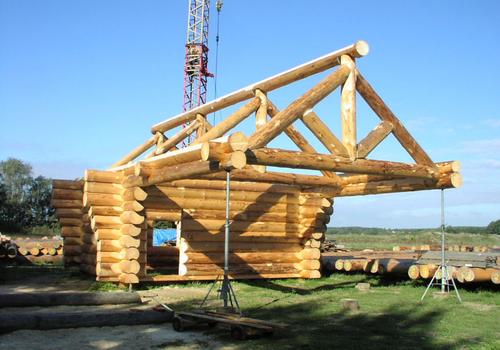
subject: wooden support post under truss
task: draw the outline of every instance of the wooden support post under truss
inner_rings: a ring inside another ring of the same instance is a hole
[[[268,99],[266,93],[257,88],[254,95],[260,99],[260,105],[256,112],[256,130],[262,129],[267,122],[268,110]],[[254,167],[257,171],[262,173],[266,172],[266,166],[256,165],[252,167]]]
[[[302,117],[302,121],[306,126],[319,140],[332,154],[344,157],[349,157],[349,153],[344,145],[331,131],[328,127],[317,115],[314,111],[308,109]]]
[[[375,91],[365,78],[357,71],[356,89],[367,103],[379,117],[381,120],[390,122],[393,126],[393,134],[414,160],[419,164],[430,166],[435,166],[432,160],[394,114]]]
[[[392,132],[393,128],[392,122],[383,121],[378,125],[358,144],[357,149],[357,158],[364,158],[375,148]]]
[[[344,55],[340,57],[341,64],[350,68],[351,70],[348,77],[342,85],[341,90],[341,113],[342,139],[343,143],[348,152],[350,158],[354,160],[356,156],[357,137],[356,132],[356,72],[354,60],[349,55]]]
[[[284,131],[286,135],[290,138],[301,151],[308,153],[317,153],[313,146],[309,143],[306,139],[293,125],[289,125]],[[268,99],[268,113],[272,118],[276,116],[279,112],[278,108]],[[324,170],[320,172],[325,176],[332,178],[339,178],[334,172]]]
[[[439,176],[439,172],[433,167],[415,164],[411,164],[395,162],[370,160],[359,159],[353,161],[348,159],[327,154],[314,154],[277,149],[263,148],[259,149],[251,150],[246,151],[248,164],[255,164],[282,167],[305,169],[337,171],[352,173],[387,175],[418,177],[427,178],[435,178]]]
[[[345,81],[350,71],[349,67],[341,65],[336,71],[332,73],[315,86],[276,115],[271,120],[263,129],[259,130],[249,138],[249,149],[256,149],[264,147],[281,132],[303,115],[305,111],[312,108],[341,84]]]
[[[195,119],[198,113],[205,115],[212,113],[227,107],[246,100],[254,96],[254,90],[259,89],[268,93],[271,91],[339,65],[340,61],[339,58],[343,55],[349,55],[353,57],[362,57],[368,54],[369,50],[368,44],[362,40],[358,42],[293,68],[229,94],[180,114],[157,124],[152,127],[152,132],[160,131],[164,132]]]

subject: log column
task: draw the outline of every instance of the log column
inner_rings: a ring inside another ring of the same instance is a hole
[[[350,158],[354,160],[356,157],[357,138],[356,133],[356,73],[354,60],[349,55],[343,55],[340,60],[342,65],[350,68],[350,72],[346,80],[342,85],[341,94],[341,111],[342,133],[342,137],[343,143],[348,152]]]

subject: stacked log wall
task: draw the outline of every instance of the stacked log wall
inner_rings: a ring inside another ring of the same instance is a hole
[[[53,188],[51,205],[56,209],[56,216],[58,217],[61,228],[61,236],[63,237],[64,261],[65,266],[78,265],[83,261],[81,256],[84,234],[88,226],[88,216],[84,213],[82,200],[83,196],[83,181],[79,180],[53,180],[52,185]]]
[[[298,186],[236,181],[231,181],[231,189],[230,216],[231,220],[230,257],[230,269],[235,278],[239,275],[269,277],[296,277],[315,278],[320,277],[320,247],[332,209],[332,201],[323,199],[318,194],[303,194]],[[182,232],[179,244],[179,275],[189,277],[194,276],[212,278],[223,273],[223,260],[225,217],[225,182],[217,180],[180,180],[168,183],[163,183],[147,188],[148,196],[144,203],[147,219],[150,224],[155,220],[181,221]],[[175,254],[175,250],[171,250],[171,254]]]

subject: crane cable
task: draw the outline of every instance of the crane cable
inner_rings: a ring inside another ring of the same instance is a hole
[[[218,70],[218,56],[219,52],[220,30],[220,14],[223,4],[222,0],[217,0],[216,4],[217,16],[217,28],[216,39],[215,60],[215,64],[214,85],[214,99],[217,99],[217,92]],[[216,114],[214,111],[213,118],[213,125],[217,124],[216,123]]]

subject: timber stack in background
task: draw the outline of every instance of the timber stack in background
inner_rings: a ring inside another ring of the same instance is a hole
[[[60,237],[26,238],[20,238],[12,239],[4,235],[0,235],[0,261],[2,261],[8,265],[10,264],[25,265],[61,264],[63,260],[63,242]]]
[[[337,271],[396,275],[403,278],[409,278],[413,280],[422,279],[431,279],[436,272],[441,261],[441,251],[425,249],[428,248],[439,249],[430,245],[412,246],[418,249],[400,249],[400,246],[392,251],[376,251],[370,250],[358,251],[326,252],[322,253],[322,266],[325,271],[333,272]],[[451,267],[450,274],[456,280],[461,283],[467,283],[482,282],[500,284],[500,253],[497,248],[489,248],[484,246],[476,247],[469,246],[470,252],[445,251],[446,264]],[[438,271],[436,277],[441,278]]]

